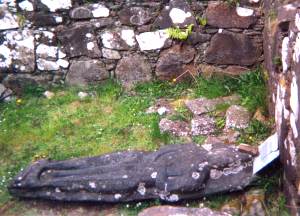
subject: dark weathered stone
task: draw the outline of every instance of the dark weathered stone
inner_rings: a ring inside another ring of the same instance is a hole
[[[85,25],[76,25],[72,27],[63,29],[63,30],[57,32],[58,39],[60,40],[65,51],[68,55],[69,57],[88,56],[93,58],[100,57],[101,57],[101,52],[99,49],[96,38],[95,38],[92,25],[87,24]]]
[[[151,71],[151,67],[147,60],[143,57],[137,54],[135,54],[130,56],[124,57],[120,60],[118,64],[115,72],[117,79],[121,81],[122,85],[126,88],[132,88],[135,84],[150,81],[152,77]]]
[[[246,186],[253,180],[252,169],[252,164],[253,160],[251,155],[239,152],[236,147],[220,144],[198,146],[194,144],[184,144],[182,145],[168,145],[155,152],[142,152],[134,151],[113,153],[96,157],[58,161],[41,160],[34,163],[16,176],[8,187],[11,194],[18,197],[71,201],[85,201],[108,202],[114,203],[152,199],[159,199],[171,202],[175,202],[186,199],[191,199],[217,193],[240,190]]]
[[[178,215],[183,216],[230,216],[226,213],[222,212],[214,211],[208,208],[189,208],[183,207],[165,206],[157,206],[155,207],[147,208],[137,215],[140,216],[169,216],[173,215],[174,216]]]
[[[257,48],[249,37],[242,34],[219,33],[213,36],[211,43],[207,51],[205,56],[205,60],[207,63],[227,65],[229,64],[236,65],[248,66],[257,63],[258,59],[261,55],[261,51]]]
[[[190,7],[187,1],[185,0],[170,0],[169,5],[164,7],[160,14],[156,19],[154,23],[154,26],[159,28],[161,29],[168,28],[173,26],[186,27],[187,25],[194,24],[196,25],[196,20]],[[184,18],[178,18],[180,17],[186,17]]]
[[[236,11],[236,7],[229,6],[227,3],[217,2],[210,2],[206,11],[207,23],[209,25],[214,26],[220,28],[248,28],[248,27],[256,22],[257,18],[254,14],[250,16],[239,16]]]
[[[123,9],[118,13],[120,21],[125,25],[132,25],[141,26],[147,24],[153,17],[150,10],[146,8],[138,7],[127,7]]]
[[[76,61],[72,62],[68,73],[66,77],[66,83],[72,85],[81,85],[94,84],[109,78],[109,74],[105,67],[104,63],[98,60],[88,60],[84,61]]]
[[[156,71],[156,75],[157,75],[159,79],[164,80],[172,79],[177,77],[185,72],[185,66],[193,60],[196,52],[194,48],[190,46],[184,46],[176,45],[171,48],[162,52],[157,63]]]
[[[55,26],[61,24],[62,24],[64,18],[62,16],[48,13],[42,12],[37,12],[35,13],[31,13],[28,17],[28,19],[32,22],[34,26],[42,27],[43,26]],[[61,18],[58,18],[59,17]]]
[[[203,43],[209,41],[211,39],[211,35],[207,34],[205,34],[198,32],[192,32],[191,35],[190,34],[187,40],[187,43],[194,45],[198,44],[199,43]]]

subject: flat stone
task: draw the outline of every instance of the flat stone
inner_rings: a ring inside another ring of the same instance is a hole
[[[163,29],[168,28],[174,26],[185,27],[191,24],[196,24],[196,20],[190,7],[187,1],[185,0],[171,0],[168,5],[165,6],[162,10],[160,14],[156,19],[153,25],[159,28],[159,29]]]
[[[70,85],[77,85],[84,86],[90,84],[94,84],[109,78],[109,74],[105,67],[104,63],[103,63],[99,60],[88,60],[84,61],[83,60],[79,61],[74,61],[72,62],[68,73],[67,74],[66,79],[66,83]]]
[[[105,48],[102,49],[102,54],[104,58],[111,59],[121,59],[121,56],[119,52],[118,51]]]
[[[195,56],[196,51],[193,47],[184,45],[185,46],[176,45],[168,49],[163,51],[160,55],[155,72],[158,78],[162,80],[169,80],[177,77],[185,72],[185,66],[193,60]]]
[[[191,131],[189,124],[185,122],[181,121],[173,121],[166,118],[164,118],[160,121],[159,125],[160,131],[163,133],[169,133],[176,136],[189,136]]]
[[[6,4],[0,4],[0,30],[5,30],[19,28],[19,25],[17,21],[17,17],[15,16],[11,13],[9,11]]]
[[[232,65],[249,66],[254,64],[258,62],[258,60],[261,55],[261,51],[249,37],[245,35],[241,34],[222,33],[218,33],[213,36],[209,47],[205,55],[205,61],[206,63],[226,65]]]
[[[246,9],[243,10],[241,7],[232,7],[227,4],[228,3],[216,2],[209,2],[206,12],[207,21],[208,25],[220,28],[249,28],[249,26],[255,24],[257,20],[257,18],[254,13],[253,10],[249,11]]]
[[[39,44],[36,49],[36,54],[37,56],[45,59],[49,57],[56,59],[58,55],[58,47],[45,45],[46,44]]]
[[[48,60],[40,58],[39,59],[38,58],[36,62],[37,64],[37,68],[42,71],[54,71],[59,70],[60,66],[56,61]]]
[[[143,210],[142,212],[137,215],[140,216],[188,216],[229,216],[228,214],[224,212],[214,211],[208,208],[187,208],[183,207],[165,206],[154,206],[156,207],[151,207]]]
[[[212,99],[200,98],[192,100],[187,100],[185,103],[185,104],[190,111],[195,115],[199,115],[207,113],[215,110],[217,106],[217,105],[225,103],[228,104],[238,103],[238,102],[240,99],[241,98],[237,95],[234,95],[230,96]]]
[[[31,12],[34,11],[34,7],[32,3],[30,1],[26,0],[24,1],[23,1],[19,3],[18,4],[18,5],[20,8],[22,10]]]
[[[221,143],[212,145],[205,145],[199,146],[194,143],[165,145],[158,150],[153,152],[137,151],[133,151],[117,152],[94,157],[89,157],[62,161],[42,160],[34,162],[18,174],[8,185],[8,191],[15,197],[68,201],[86,202],[115,203],[134,201],[155,200],[159,199],[168,202],[176,202],[188,199],[195,199],[210,195],[240,190],[248,186],[255,177],[253,175],[253,157],[248,154],[240,152],[233,146],[226,145]],[[189,210],[193,212],[193,208]]]
[[[125,7],[118,13],[121,23],[125,25],[130,25],[141,26],[147,24],[153,17],[153,15],[150,10],[151,9],[139,7]]]
[[[70,57],[87,56],[93,58],[101,57],[101,52],[98,46],[98,44],[95,36],[94,35],[93,28],[91,25],[87,24],[88,25],[76,25],[72,27],[66,28],[61,31],[58,32],[57,35],[62,44],[64,48],[64,50],[68,55]]]
[[[72,19],[80,20],[81,19],[99,18],[102,17],[108,17],[110,12],[108,8],[105,5],[101,4],[91,4],[89,5],[77,7],[72,9],[69,14]]]
[[[24,30],[22,31],[10,31],[6,33],[4,37],[6,42],[0,46],[0,68],[9,68],[13,67],[13,70],[21,72],[33,72],[35,69],[35,61],[34,42],[34,38],[32,30]]]
[[[226,113],[226,124],[225,128],[230,128],[243,129],[248,127],[249,126],[250,118],[250,112],[245,108],[241,106],[235,105],[233,105],[229,107]]]
[[[204,135],[208,135],[213,134],[216,130],[215,120],[212,118],[206,115],[200,115],[202,116],[197,116],[192,119],[191,122],[191,134],[194,136]]]
[[[116,29],[109,30],[105,30],[105,31],[101,33],[101,38],[103,46],[106,48],[118,50],[128,50],[135,47],[136,45],[135,34],[133,30],[134,29],[124,28],[114,28]]]
[[[152,72],[151,67],[147,60],[143,57],[142,56],[137,54],[132,54],[134,55],[124,57],[119,61],[115,71],[116,77],[122,84],[124,87],[129,89],[133,87],[135,84],[150,81],[152,78]]]
[[[143,51],[160,49],[164,47],[166,42],[169,37],[169,36],[166,30],[158,30],[154,32],[145,32],[135,36],[141,50]]]

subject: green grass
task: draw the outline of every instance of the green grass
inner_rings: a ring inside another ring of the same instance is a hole
[[[53,99],[46,99],[41,94],[46,90],[40,87],[36,88],[28,87],[20,100],[0,104],[0,208],[11,199],[6,189],[7,183],[23,168],[33,161],[43,158],[49,158],[57,160],[98,155],[111,152],[131,149],[140,150],[154,150],[165,144],[171,144],[189,142],[191,141],[184,138],[177,138],[167,134],[161,134],[158,125],[160,117],[156,114],[146,114],[145,110],[159,98],[163,97],[177,99],[195,98],[201,96],[211,98],[230,95],[234,93],[241,94],[242,104],[253,112],[258,108],[265,108],[266,87],[259,69],[253,72],[234,78],[217,78],[205,79],[200,77],[195,81],[185,82],[176,84],[168,82],[155,81],[151,83],[139,85],[131,92],[125,93],[117,82],[111,81],[99,86],[92,86],[84,88],[66,87],[57,87],[50,90],[56,93]],[[253,124],[245,133],[250,136],[257,133],[258,138],[264,137],[268,132],[260,125]],[[185,107],[177,107],[178,114],[172,118],[184,120],[190,120],[191,114]],[[91,92],[94,95],[81,100],[77,96],[79,91]],[[204,142],[205,136],[193,137],[193,141],[200,144]],[[228,105],[220,105],[217,110],[224,111]],[[220,118],[219,125],[221,129],[224,125],[224,119]]]

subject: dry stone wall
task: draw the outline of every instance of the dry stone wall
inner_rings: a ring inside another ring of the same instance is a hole
[[[283,2],[276,0],[265,0],[266,23],[264,36],[265,40],[264,48],[265,52],[265,67],[269,73],[270,99],[270,111],[275,113],[276,126],[282,163],[284,167],[284,173],[283,177],[284,183],[284,189],[287,196],[288,206],[291,210],[292,215],[300,215],[300,167],[299,153],[300,151],[300,142],[299,137],[300,133],[299,110],[299,93],[300,71],[300,2],[296,0]]]
[[[38,84],[65,83],[75,85],[81,85],[98,83],[111,77],[117,78],[125,88],[131,88],[134,84],[155,79],[171,80],[188,70],[193,74],[223,71],[230,74],[237,74],[255,66],[263,60],[262,45],[262,32],[264,22],[260,8],[260,2],[251,0],[247,1],[241,1],[239,6],[231,5],[224,1],[197,1],[193,0],[147,1],[133,1],[117,0],[111,1],[73,0],[26,0],[20,1],[2,0],[0,6],[0,83],[18,93],[27,85]],[[171,40],[166,29],[172,27],[186,28],[189,24],[194,24],[193,30],[186,42]],[[208,22],[205,26],[199,24],[199,17],[205,17]]]

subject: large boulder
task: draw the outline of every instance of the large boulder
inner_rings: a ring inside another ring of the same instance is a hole
[[[207,24],[215,27],[222,28],[247,28],[251,25],[255,24],[257,20],[254,10],[238,7],[234,7],[229,5],[229,4],[221,2],[209,2],[206,12],[207,22]]]
[[[258,62],[258,60],[261,55],[261,50],[255,46],[254,42],[247,36],[243,34],[222,33],[218,33],[213,36],[209,47],[206,52],[205,57],[205,61],[206,63],[226,65],[238,65],[247,66],[252,65]]]
[[[115,71],[116,77],[122,84],[124,87],[129,89],[133,87],[134,85],[138,83],[150,81],[152,77],[152,72],[151,67],[147,60],[143,57],[141,55],[135,54],[133,55],[124,57],[119,61]]]
[[[185,67],[188,63],[192,62],[195,56],[196,52],[194,48],[193,47],[184,45],[185,46],[178,45],[176,45],[171,48],[162,52],[157,63],[156,71],[155,72],[158,78],[162,80],[169,80],[177,77],[182,74],[186,71],[186,67]]]
[[[70,85],[81,85],[94,84],[109,78],[109,74],[105,67],[104,63],[103,63],[99,60],[81,60],[79,61],[74,61],[72,62],[68,73],[66,77],[66,83]]]

